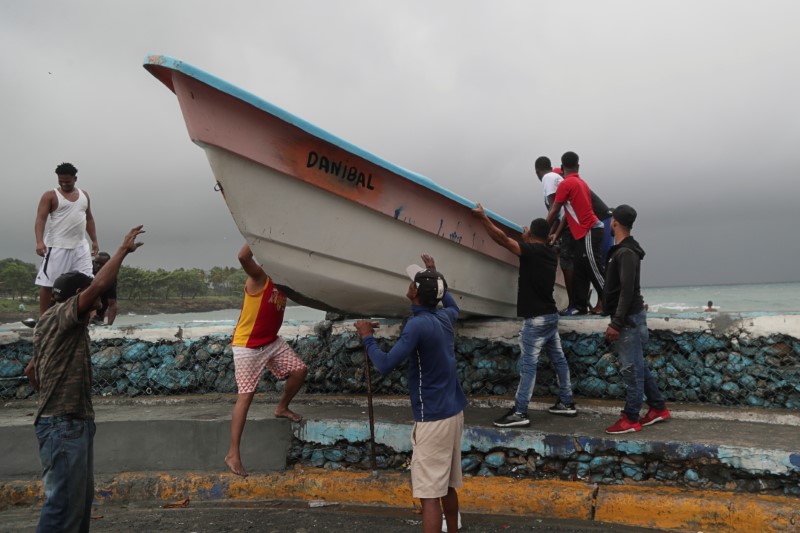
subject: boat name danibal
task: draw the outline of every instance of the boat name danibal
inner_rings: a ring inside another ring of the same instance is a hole
[[[357,186],[360,186],[369,190],[376,190],[372,183],[372,174],[359,171],[357,167],[347,164],[342,161],[336,161],[329,158],[314,151],[309,151],[307,162],[307,167],[311,168],[315,167],[328,174],[333,175],[352,183]]]

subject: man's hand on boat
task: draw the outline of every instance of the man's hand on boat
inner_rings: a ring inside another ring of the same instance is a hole
[[[422,254],[421,257],[425,266],[427,269],[436,270],[435,262],[433,257],[428,254]]]
[[[354,325],[357,331],[362,339],[368,336],[373,335],[374,329],[379,327],[379,322],[363,319],[355,322]]]
[[[471,211],[476,217],[481,218],[488,218],[484,210],[484,209],[480,203],[477,203],[475,208],[471,209]]]

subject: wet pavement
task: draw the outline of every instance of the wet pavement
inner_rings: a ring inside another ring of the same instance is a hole
[[[373,531],[384,533],[406,533],[422,531],[421,515],[412,510],[336,505],[310,509],[307,503],[275,501],[256,502],[190,502],[187,507],[166,509],[159,506],[160,502],[143,502],[125,505],[107,504],[94,508],[91,532],[228,532],[257,531],[267,533],[302,533],[320,531],[351,533]],[[503,532],[530,532],[595,533],[604,532],[633,533],[643,529],[604,523],[514,516],[462,514],[463,532],[474,533]],[[39,509],[27,507],[0,511],[0,532],[26,533],[35,531],[38,520]]]

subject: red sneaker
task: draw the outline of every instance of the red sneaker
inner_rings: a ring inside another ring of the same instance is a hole
[[[619,419],[613,426],[606,428],[606,433],[611,434],[620,434],[641,431],[642,427],[638,421],[634,422],[630,421],[628,417],[624,412]]]
[[[671,416],[666,406],[660,410],[650,407],[647,413],[644,417],[639,420],[641,426],[648,426],[656,423],[662,421],[668,420]]]

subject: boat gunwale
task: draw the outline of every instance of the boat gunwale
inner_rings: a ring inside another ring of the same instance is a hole
[[[427,177],[394,164],[335,135],[241,88],[183,61],[166,55],[151,54],[146,56],[143,67],[153,74],[151,69],[158,67],[179,72],[226,94],[227,94],[300,129],[311,135],[321,139],[358,156],[391,172],[470,209],[474,208],[477,204],[441,186]],[[489,217],[515,231],[522,233],[523,227],[488,209],[484,208]]]

